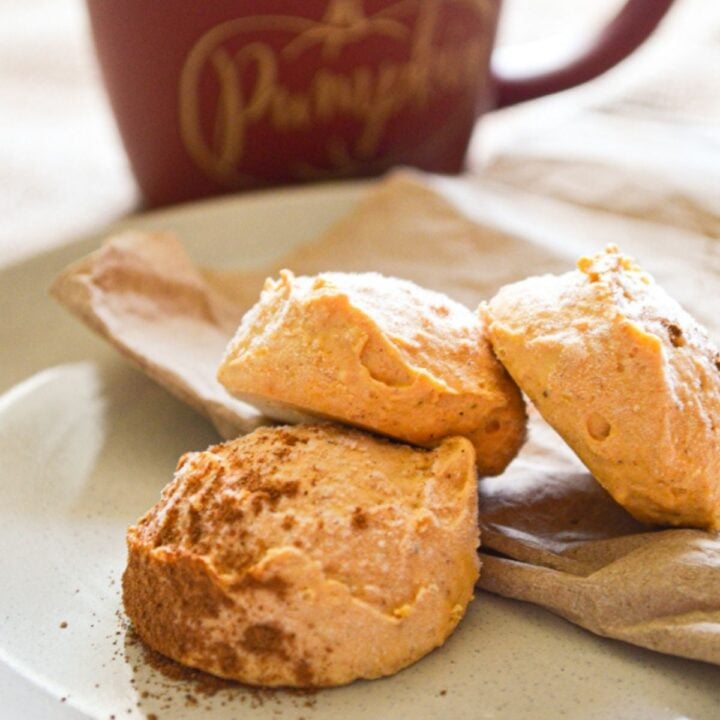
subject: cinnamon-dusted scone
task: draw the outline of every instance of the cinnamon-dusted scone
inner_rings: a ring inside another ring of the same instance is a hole
[[[720,529],[720,355],[703,328],[647,274],[612,245],[603,253],[578,261],[578,269],[565,275],[535,277],[504,287],[481,313],[489,319],[489,334],[497,355],[543,415],[563,437],[617,502],[642,522],[713,529]]]
[[[331,424],[322,425],[262,428],[237,440],[185,455],[159,503],[128,531],[128,565],[123,578],[124,606],[140,637],[154,649],[182,663],[250,684],[272,686],[330,686],[395,673],[443,643],[462,617],[473,591],[479,570],[476,477],[472,444],[460,437],[446,439],[434,450],[418,449]]]
[[[371,273],[324,273],[314,277],[296,277],[285,269],[277,280],[268,278],[258,303],[245,315],[219,369],[218,379],[233,395],[255,405],[271,417],[288,422],[334,419],[419,445],[431,446],[446,436],[461,435],[470,439],[476,450],[479,473],[499,474],[516,454],[524,439],[526,419],[524,404],[520,392],[492,353],[483,324],[471,311],[442,294],[426,290],[410,282]]]

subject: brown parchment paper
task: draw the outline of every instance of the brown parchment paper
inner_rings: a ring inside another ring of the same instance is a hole
[[[153,379],[210,419],[224,437],[233,437],[256,428],[262,418],[255,409],[230,397],[215,378],[215,370],[227,344],[242,316],[242,310],[212,289],[193,265],[176,237],[169,233],[148,234],[129,232],[110,239],[97,251],[67,268],[53,283],[51,294]]]
[[[133,234],[113,239],[86,259],[67,269],[52,288],[55,296],[150,375],[212,419],[226,437],[263,421],[252,409],[229,398],[214,381],[214,368],[243,311],[256,299],[264,277],[285,266],[300,274],[331,270],[373,270],[406,278],[446,293],[473,308],[505,283],[543,272],[565,272],[579,256],[614,242],[636,257],[717,336],[714,299],[720,283],[720,245],[693,228],[619,216],[509,189],[489,179],[451,179],[401,171],[376,184],[349,214],[314,243],[301,248],[260,272],[224,272],[195,269],[173,236]],[[528,444],[502,477],[480,479],[483,568],[479,587],[505,596],[534,602],[596,633],[664,652],[720,664],[720,537],[694,530],[664,530],[640,525],[611,500],[553,431],[532,412]]]

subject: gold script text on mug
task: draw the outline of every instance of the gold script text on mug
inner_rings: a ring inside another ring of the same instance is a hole
[[[467,84],[479,84],[478,72],[489,53],[490,39],[487,34],[451,47],[433,47],[433,32],[443,0],[402,1],[373,15],[366,17],[358,0],[331,0],[321,22],[300,17],[276,15],[243,17],[220,24],[203,35],[190,52],[182,70],[179,92],[181,133],[188,151],[200,168],[220,182],[231,184],[247,179],[239,169],[244,153],[247,129],[255,123],[269,122],[276,131],[305,130],[344,114],[360,121],[363,127],[353,148],[337,150],[337,144],[328,148],[329,159],[339,171],[356,159],[369,158],[375,153],[388,120],[410,105],[423,108],[432,100],[433,92],[458,90]],[[311,78],[306,92],[292,92],[280,84],[277,73],[281,62],[294,62],[307,48],[320,44],[323,56],[335,59],[344,45],[367,38],[371,33],[410,44],[410,59],[402,63],[385,63],[376,68],[360,65],[343,74],[320,68]],[[201,126],[198,91],[201,75],[208,69],[215,74],[219,85],[212,137],[208,142]],[[279,53],[267,43],[253,41],[245,44],[233,55],[223,46],[230,39],[260,31],[282,31],[290,38]],[[495,11],[488,0],[444,0],[447,4],[455,3],[469,6],[482,17]],[[406,14],[409,8],[418,15],[413,29],[393,18],[393,13]],[[250,71],[254,80],[251,92],[245,98],[239,76]]]

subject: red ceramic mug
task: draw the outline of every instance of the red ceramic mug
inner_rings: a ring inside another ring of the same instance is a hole
[[[224,192],[311,180],[377,174],[395,165],[411,165],[435,172],[452,173],[460,171],[475,120],[483,112],[565,89],[593,78],[625,57],[651,33],[673,0],[631,0],[588,48],[565,66],[551,72],[512,79],[494,74],[490,61],[499,10],[500,0],[193,0],[87,0],[94,38],[106,86],[131,165],[147,202],[155,206]]]

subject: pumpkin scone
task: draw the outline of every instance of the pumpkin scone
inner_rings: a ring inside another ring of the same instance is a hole
[[[720,530],[720,354],[704,329],[644,271],[612,245],[605,252],[579,260],[577,269],[564,275],[535,277],[504,287],[480,312],[488,321],[489,336],[497,355],[546,420],[556,429],[615,500],[642,522]]]
[[[526,413],[521,393],[491,351],[483,321],[467,308],[445,296],[409,282],[372,273],[325,273],[314,277],[296,276],[284,269],[278,279],[267,279],[258,303],[247,312],[227,350],[217,377],[231,394],[254,405],[269,416],[285,422],[314,422],[319,418],[336,420],[418,445],[432,446],[445,437],[459,435],[469,438],[475,447],[480,475],[500,474],[525,441]]]
[[[395,673],[443,643],[459,622],[473,593],[479,570],[476,478],[473,445],[463,437],[448,438],[433,450],[415,448],[334,424],[261,428],[242,438],[183,456],[159,503],[127,531],[128,563],[123,579],[124,606],[140,637],[155,650],[179,662],[227,678],[262,686],[332,686]]]

